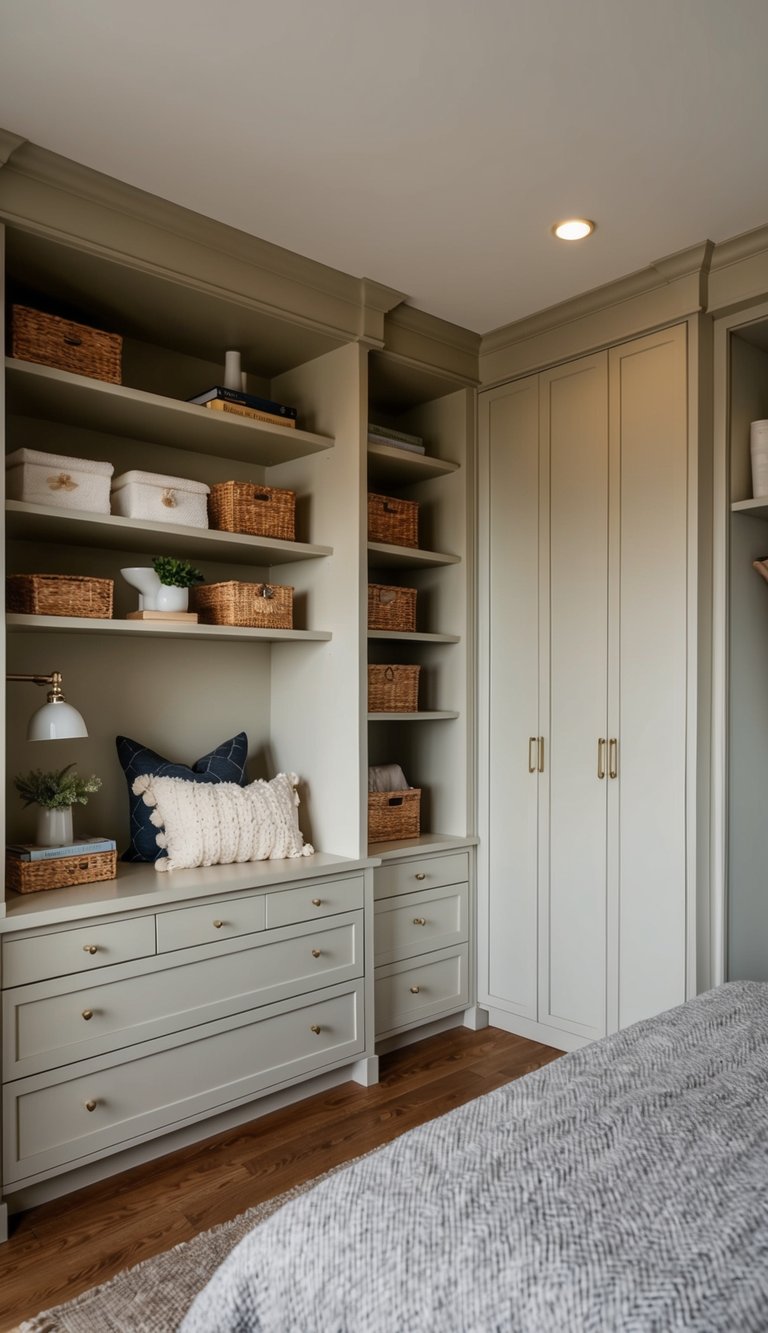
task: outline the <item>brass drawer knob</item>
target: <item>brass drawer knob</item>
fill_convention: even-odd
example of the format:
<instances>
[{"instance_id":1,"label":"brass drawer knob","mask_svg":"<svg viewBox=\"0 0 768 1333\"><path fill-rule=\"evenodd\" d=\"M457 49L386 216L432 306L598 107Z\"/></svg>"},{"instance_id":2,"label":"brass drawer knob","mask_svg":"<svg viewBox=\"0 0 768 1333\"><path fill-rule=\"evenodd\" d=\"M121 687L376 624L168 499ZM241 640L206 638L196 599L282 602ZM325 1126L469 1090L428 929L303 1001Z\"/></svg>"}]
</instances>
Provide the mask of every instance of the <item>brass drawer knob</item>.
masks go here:
<instances>
[{"instance_id":1,"label":"brass drawer knob","mask_svg":"<svg viewBox=\"0 0 768 1333\"><path fill-rule=\"evenodd\" d=\"M413 920L413 925L418 926L426 926L426 918L422 917L414 917Z\"/></svg>"},{"instance_id":2,"label":"brass drawer knob","mask_svg":"<svg viewBox=\"0 0 768 1333\"><path fill-rule=\"evenodd\" d=\"M212 922L214 928L218 930L222 928L224 924L223 920L217 919Z\"/></svg>"},{"instance_id":3,"label":"brass drawer knob","mask_svg":"<svg viewBox=\"0 0 768 1333\"><path fill-rule=\"evenodd\" d=\"M416 985L410 986L410 993L415 995L420 993L420 986Z\"/></svg>"},{"instance_id":4,"label":"brass drawer knob","mask_svg":"<svg viewBox=\"0 0 768 1333\"><path fill-rule=\"evenodd\" d=\"M321 952L319 949L313 948L311 951L313 957L317 959L321 956Z\"/></svg>"},{"instance_id":5,"label":"brass drawer knob","mask_svg":"<svg viewBox=\"0 0 768 1333\"><path fill-rule=\"evenodd\" d=\"M312 1024L310 1030L313 1034L318 1035L321 1033L321 1026L317 1024Z\"/></svg>"},{"instance_id":6,"label":"brass drawer knob","mask_svg":"<svg viewBox=\"0 0 768 1333\"><path fill-rule=\"evenodd\" d=\"M94 944L87 944L83 946L83 951L91 955L95 955L98 951L98 947Z\"/></svg>"},{"instance_id":7,"label":"brass drawer knob","mask_svg":"<svg viewBox=\"0 0 768 1333\"><path fill-rule=\"evenodd\" d=\"M85 1021L89 1021L93 1016L93 1011L87 1008L82 1011L82 1017Z\"/></svg>"},{"instance_id":8,"label":"brass drawer knob","mask_svg":"<svg viewBox=\"0 0 768 1333\"><path fill-rule=\"evenodd\" d=\"M426 879L426 872L417 872L415 875L415 879L418 881L422 881Z\"/></svg>"},{"instance_id":9,"label":"brass drawer knob","mask_svg":"<svg viewBox=\"0 0 768 1333\"><path fill-rule=\"evenodd\" d=\"M312 905L319 908L322 904L322 898L312 898Z\"/></svg>"},{"instance_id":10,"label":"brass drawer knob","mask_svg":"<svg viewBox=\"0 0 768 1333\"><path fill-rule=\"evenodd\" d=\"M85 1109L89 1112L93 1112L98 1104L96 1100L91 1099L85 1102Z\"/></svg>"}]
</instances>

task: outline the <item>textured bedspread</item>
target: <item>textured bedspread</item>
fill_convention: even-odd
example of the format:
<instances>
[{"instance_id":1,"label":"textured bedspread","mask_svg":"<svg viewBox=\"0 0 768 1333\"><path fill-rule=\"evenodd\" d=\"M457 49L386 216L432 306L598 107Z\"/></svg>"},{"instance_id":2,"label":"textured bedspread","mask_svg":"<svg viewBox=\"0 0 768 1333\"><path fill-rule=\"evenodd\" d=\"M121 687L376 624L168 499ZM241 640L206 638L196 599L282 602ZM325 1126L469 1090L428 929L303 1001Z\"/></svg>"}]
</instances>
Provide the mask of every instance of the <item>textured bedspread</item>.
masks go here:
<instances>
[{"instance_id":1,"label":"textured bedspread","mask_svg":"<svg viewBox=\"0 0 768 1333\"><path fill-rule=\"evenodd\" d=\"M560 1060L407 1134L288 1204L243 1239L198 1298L183 1323L183 1333L264 1330L270 1333L417 1333L508 1333L698 1330L739 1333L768 1329L768 984L732 983Z\"/></svg>"}]
</instances>

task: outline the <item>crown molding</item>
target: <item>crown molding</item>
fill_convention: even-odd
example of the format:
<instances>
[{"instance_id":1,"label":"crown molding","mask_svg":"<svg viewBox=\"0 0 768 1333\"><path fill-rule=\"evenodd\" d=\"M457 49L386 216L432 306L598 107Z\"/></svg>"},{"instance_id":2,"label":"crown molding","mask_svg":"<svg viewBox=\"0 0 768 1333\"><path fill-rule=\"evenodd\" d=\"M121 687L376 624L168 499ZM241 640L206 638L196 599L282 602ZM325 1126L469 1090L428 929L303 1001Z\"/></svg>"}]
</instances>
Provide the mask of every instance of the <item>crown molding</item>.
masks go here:
<instances>
[{"instance_id":1,"label":"crown molding","mask_svg":"<svg viewBox=\"0 0 768 1333\"><path fill-rule=\"evenodd\" d=\"M722 315L736 310L741 306L763 299L768 295L768 224L728 239L715 246L710 275L708 308L711 315Z\"/></svg>"},{"instance_id":2,"label":"crown molding","mask_svg":"<svg viewBox=\"0 0 768 1333\"><path fill-rule=\"evenodd\" d=\"M372 279L364 278L360 280L361 297L360 338L370 346L383 347L385 339L385 316L405 299L405 294L397 290L381 284Z\"/></svg>"},{"instance_id":3,"label":"crown molding","mask_svg":"<svg viewBox=\"0 0 768 1333\"><path fill-rule=\"evenodd\" d=\"M475 386L479 381L478 364L481 336L475 332L430 314L416 307L402 303L387 315L385 322L385 351L415 366L437 369L448 378L455 380L457 384Z\"/></svg>"},{"instance_id":4,"label":"crown molding","mask_svg":"<svg viewBox=\"0 0 768 1333\"><path fill-rule=\"evenodd\" d=\"M6 165L12 156L26 141L20 136L18 136L9 131L0 128L0 169Z\"/></svg>"}]
</instances>

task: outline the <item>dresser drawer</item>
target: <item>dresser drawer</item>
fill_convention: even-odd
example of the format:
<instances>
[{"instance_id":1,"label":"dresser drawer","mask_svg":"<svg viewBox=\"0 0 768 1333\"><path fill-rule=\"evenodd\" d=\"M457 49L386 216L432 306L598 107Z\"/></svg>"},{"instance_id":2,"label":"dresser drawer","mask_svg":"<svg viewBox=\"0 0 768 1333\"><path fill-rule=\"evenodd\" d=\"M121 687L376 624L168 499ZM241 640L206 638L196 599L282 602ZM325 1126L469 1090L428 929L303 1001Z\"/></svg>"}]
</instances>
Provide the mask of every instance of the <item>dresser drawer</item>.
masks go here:
<instances>
[{"instance_id":1,"label":"dresser drawer","mask_svg":"<svg viewBox=\"0 0 768 1333\"><path fill-rule=\"evenodd\" d=\"M80 972L89 972L107 966L155 954L155 916L147 916L117 922L101 921L97 924L58 932L42 933L22 940L7 936L2 941L2 981L4 989L49 978Z\"/></svg>"},{"instance_id":2,"label":"dresser drawer","mask_svg":"<svg viewBox=\"0 0 768 1333\"><path fill-rule=\"evenodd\" d=\"M189 1031L170 1046L142 1054L134 1053L108 1067L95 1068L96 1061L18 1081L5 1087L5 1181L10 1183L62 1170L117 1149L135 1140L206 1115L267 1088L354 1056L364 1049L362 983L355 983Z\"/></svg>"},{"instance_id":3,"label":"dresser drawer","mask_svg":"<svg viewBox=\"0 0 768 1333\"><path fill-rule=\"evenodd\" d=\"M382 965L466 942L468 926L468 885L457 884L379 900L375 906L375 962Z\"/></svg>"},{"instance_id":4,"label":"dresser drawer","mask_svg":"<svg viewBox=\"0 0 768 1333\"><path fill-rule=\"evenodd\" d=\"M469 877L469 854L465 851L442 856L417 858L406 861L386 863L377 868L374 873L374 895L376 899L395 896L416 890L466 882Z\"/></svg>"},{"instance_id":5,"label":"dresser drawer","mask_svg":"<svg viewBox=\"0 0 768 1333\"><path fill-rule=\"evenodd\" d=\"M362 908L364 901L364 881L362 876L316 884L310 883L281 892L274 892L266 894L266 919L268 928L283 926L296 922L318 919L329 915Z\"/></svg>"},{"instance_id":6,"label":"dresser drawer","mask_svg":"<svg viewBox=\"0 0 768 1333\"><path fill-rule=\"evenodd\" d=\"M164 952L264 930L266 915L264 895L249 895L220 900L187 908L157 913L157 952Z\"/></svg>"},{"instance_id":7,"label":"dresser drawer","mask_svg":"<svg viewBox=\"0 0 768 1333\"><path fill-rule=\"evenodd\" d=\"M454 949L442 951L376 969L375 992L376 1036L381 1037L403 1027L417 1024L468 1005L468 951L465 945Z\"/></svg>"},{"instance_id":8,"label":"dresser drawer","mask_svg":"<svg viewBox=\"0 0 768 1333\"><path fill-rule=\"evenodd\" d=\"M303 924L274 932L276 938L241 939L212 953L210 947L155 958L141 967L141 975L136 975L136 964L101 970L85 983L79 978L49 981L7 991L3 996L3 1021L6 1081L119 1049L263 1005L363 975L363 913L350 913L313 927Z\"/></svg>"}]
</instances>

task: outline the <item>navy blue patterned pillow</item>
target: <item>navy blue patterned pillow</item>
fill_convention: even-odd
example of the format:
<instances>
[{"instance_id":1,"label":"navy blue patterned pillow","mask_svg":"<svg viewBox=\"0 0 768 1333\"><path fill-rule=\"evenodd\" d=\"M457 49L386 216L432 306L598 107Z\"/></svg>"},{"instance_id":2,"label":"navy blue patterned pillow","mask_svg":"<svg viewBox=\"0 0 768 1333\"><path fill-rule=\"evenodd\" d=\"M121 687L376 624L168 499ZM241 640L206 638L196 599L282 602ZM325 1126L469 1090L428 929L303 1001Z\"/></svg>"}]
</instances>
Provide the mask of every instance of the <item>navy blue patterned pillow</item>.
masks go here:
<instances>
[{"instance_id":1,"label":"navy blue patterned pillow","mask_svg":"<svg viewBox=\"0 0 768 1333\"><path fill-rule=\"evenodd\" d=\"M244 787L247 783L245 771L248 747L247 735L241 732L198 760L190 767L167 760L152 750L126 737L116 736L117 753L128 784L130 815L130 844L120 859L130 862L154 862L162 852L156 841L157 830L150 822L151 810L132 791L133 782L140 775L179 777L191 781L206 783L230 782Z\"/></svg>"}]
</instances>

